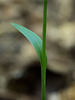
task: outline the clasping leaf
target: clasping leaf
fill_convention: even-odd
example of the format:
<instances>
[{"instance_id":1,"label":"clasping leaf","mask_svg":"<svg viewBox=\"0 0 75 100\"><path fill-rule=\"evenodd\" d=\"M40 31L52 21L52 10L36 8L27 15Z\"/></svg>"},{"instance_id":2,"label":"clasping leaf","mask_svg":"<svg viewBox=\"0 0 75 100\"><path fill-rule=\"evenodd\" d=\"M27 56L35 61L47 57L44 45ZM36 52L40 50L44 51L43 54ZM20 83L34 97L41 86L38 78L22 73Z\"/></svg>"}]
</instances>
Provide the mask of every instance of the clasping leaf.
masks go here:
<instances>
[{"instance_id":1,"label":"clasping leaf","mask_svg":"<svg viewBox=\"0 0 75 100\"><path fill-rule=\"evenodd\" d=\"M35 34L35 33L28 29L23 26L19 25L15 23L10 23L20 32L28 39L35 49L37 53L41 63L42 65L42 41L39 36ZM47 64L47 55L46 57L46 66Z\"/></svg>"}]
</instances>

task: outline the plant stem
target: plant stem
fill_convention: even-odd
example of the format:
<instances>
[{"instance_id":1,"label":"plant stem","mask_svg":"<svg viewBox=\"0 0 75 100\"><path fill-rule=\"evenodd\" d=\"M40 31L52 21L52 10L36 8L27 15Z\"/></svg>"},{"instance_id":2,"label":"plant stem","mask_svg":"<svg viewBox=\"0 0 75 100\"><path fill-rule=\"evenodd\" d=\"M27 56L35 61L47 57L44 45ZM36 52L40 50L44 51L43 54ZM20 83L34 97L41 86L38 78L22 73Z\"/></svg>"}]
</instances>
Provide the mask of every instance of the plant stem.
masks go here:
<instances>
[{"instance_id":1,"label":"plant stem","mask_svg":"<svg viewBox=\"0 0 75 100\"><path fill-rule=\"evenodd\" d=\"M43 18L43 34L42 47L42 60L41 73L42 87L42 100L45 100L45 96L46 82L46 63L45 65L46 61L46 54L45 56L46 48L46 29L47 15L47 0L44 0L44 5Z\"/></svg>"},{"instance_id":2,"label":"plant stem","mask_svg":"<svg viewBox=\"0 0 75 100\"><path fill-rule=\"evenodd\" d=\"M41 80L42 78L41 82L42 86L41 85L42 91L42 100L45 100L45 96L46 84L46 70L43 69L43 65L41 68Z\"/></svg>"},{"instance_id":3,"label":"plant stem","mask_svg":"<svg viewBox=\"0 0 75 100\"><path fill-rule=\"evenodd\" d=\"M43 60L45 58L45 54L46 46L46 25L47 17L46 19L47 15L47 0L44 0L44 5L43 18Z\"/></svg>"}]
</instances>

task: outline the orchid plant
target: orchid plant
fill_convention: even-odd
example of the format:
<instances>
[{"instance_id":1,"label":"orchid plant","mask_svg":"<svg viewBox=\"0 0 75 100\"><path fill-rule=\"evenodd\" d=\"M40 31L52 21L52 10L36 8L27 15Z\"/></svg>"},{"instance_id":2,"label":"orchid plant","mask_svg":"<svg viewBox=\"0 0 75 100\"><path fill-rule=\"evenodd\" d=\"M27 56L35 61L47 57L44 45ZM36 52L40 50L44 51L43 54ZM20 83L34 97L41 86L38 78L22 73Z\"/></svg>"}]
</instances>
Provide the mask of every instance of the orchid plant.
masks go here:
<instances>
[{"instance_id":1,"label":"orchid plant","mask_svg":"<svg viewBox=\"0 0 75 100\"><path fill-rule=\"evenodd\" d=\"M39 58L41 65L41 85L42 97L41 95L42 99L43 100L45 100L45 96L46 92L45 94L46 90L46 72L47 60L46 45L46 24L47 20L46 22L47 18L46 19L47 15L47 0L44 0L44 4L43 15L43 33L42 38L43 36L42 41L40 37L35 34L35 33L28 29L22 26L15 23L11 23L11 25L12 25L20 32L28 39L33 46L36 51L37 54Z\"/></svg>"}]
</instances>

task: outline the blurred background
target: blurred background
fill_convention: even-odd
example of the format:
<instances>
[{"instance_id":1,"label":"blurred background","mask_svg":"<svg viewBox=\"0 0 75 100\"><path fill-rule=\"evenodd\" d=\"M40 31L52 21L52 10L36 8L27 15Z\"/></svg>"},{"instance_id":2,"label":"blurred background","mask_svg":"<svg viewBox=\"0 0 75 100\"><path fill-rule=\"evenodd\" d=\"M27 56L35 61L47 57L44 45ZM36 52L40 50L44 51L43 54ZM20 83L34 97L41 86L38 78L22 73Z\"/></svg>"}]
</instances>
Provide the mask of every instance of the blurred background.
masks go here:
<instances>
[{"instance_id":1,"label":"blurred background","mask_svg":"<svg viewBox=\"0 0 75 100\"><path fill-rule=\"evenodd\" d=\"M43 0L0 0L0 100L41 100L41 68L39 60L37 55L33 47L25 37L9 24L12 22L15 23L22 25L31 30L41 37L42 39L42 34L43 14ZM47 71L47 83L46 96L46 100L75 100L75 0L48 0L47 21L47 39L46 44L48 60Z\"/></svg>"}]
</instances>

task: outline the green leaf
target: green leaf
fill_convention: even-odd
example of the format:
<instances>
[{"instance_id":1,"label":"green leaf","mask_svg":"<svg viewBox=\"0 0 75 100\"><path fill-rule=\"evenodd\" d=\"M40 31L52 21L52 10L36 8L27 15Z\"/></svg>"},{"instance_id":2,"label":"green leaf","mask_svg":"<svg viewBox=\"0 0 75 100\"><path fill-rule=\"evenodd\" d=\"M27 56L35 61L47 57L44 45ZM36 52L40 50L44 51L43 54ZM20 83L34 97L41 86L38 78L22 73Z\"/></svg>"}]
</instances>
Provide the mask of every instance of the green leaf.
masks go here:
<instances>
[{"instance_id":1,"label":"green leaf","mask_svg":"<svg viewBox=\"0 0 75 100\"><path fill-rule=\"evenodd\" d=\"M37 53L41 63L42 65L42 41L39 36L38 37L35 33L24 27L15 23L11 23L11 25L12 25L25 36L31 43L35 49ZM47 54L46 56L46 66L47 64Z\"/></svg>"}]
</instances>

